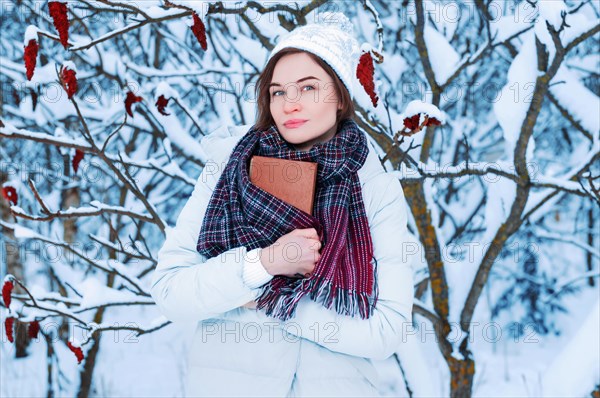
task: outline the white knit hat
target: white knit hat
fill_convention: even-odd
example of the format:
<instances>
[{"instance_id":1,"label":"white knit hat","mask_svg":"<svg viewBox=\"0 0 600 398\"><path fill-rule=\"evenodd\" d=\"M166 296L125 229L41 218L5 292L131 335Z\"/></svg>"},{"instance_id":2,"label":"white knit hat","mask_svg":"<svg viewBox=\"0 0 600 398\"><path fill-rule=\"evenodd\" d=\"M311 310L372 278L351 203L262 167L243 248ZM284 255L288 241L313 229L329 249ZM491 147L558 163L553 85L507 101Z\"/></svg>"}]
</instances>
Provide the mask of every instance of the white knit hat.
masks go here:
<instances>
[{"instance_id":1,"label":"white knit hat","mask_svg":"<svg viewBox=\"0 0 600 398\"><path fill-rule=\"evenodd\" d=\"M291 47L309 52L317 56L331 66L347 89L351 97L354 98L354 82L356 78L356 70L361 53L361 49L358 42L355 38L353 24L345 15L339 12L323 12L318 15L318 22L308 24L297 28L281 37L269 56L267 62L282 49Z\"/></svg>"}]
</instances>

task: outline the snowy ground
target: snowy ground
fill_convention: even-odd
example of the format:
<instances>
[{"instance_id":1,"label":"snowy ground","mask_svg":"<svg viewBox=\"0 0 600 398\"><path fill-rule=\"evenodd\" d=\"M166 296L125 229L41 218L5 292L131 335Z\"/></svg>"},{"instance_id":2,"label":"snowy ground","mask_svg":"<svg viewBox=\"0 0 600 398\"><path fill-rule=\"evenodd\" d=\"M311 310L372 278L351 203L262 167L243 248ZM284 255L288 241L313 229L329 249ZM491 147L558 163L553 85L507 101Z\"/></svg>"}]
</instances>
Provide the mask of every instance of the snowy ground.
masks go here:
<instances>
[{"instance_id":1,"label":"snowy ground","mask_svg":"<svg viewBox=\"0 0 600 398\"><path fill-rule=\"evenodd\" d=\"M503 330L501 337L493 333L498 330L493 326L485 326L486 322L480 318L475 321L481 324L475 327L473 350L476 362L476 374L474 382L474 397L534 397L541 396L543 373L561 349L573 336L598 299L598 293L590 289L566 302L570 313L558 315L557 321L564 328L561 336L540 336L531 331L516 339L509 331ZM184 329L171 323L160 331L136 339L127 333L121 332L117 335L107 333L103 335L102 346L94 376L95 388L93 396L170 397L178 397L183 395L188 340ZM46 397L46 343L40 339L30 346L30 357L18 360L14 360L14 344L9 344L4 337L0 349L0 397ZM420 375L420 383L429 379L429 387L440 397L448 396L448 370L440 354L430 327L420 316L415 321L428 327L417 338L423 342L421 348L430 370L429 375ZM391 397L407 397L400 371L393 358L377 362L385 395ZM73 354L64 347L57 344L59 361L64 365L71 362L72 366L61 366L66 373L62 382L64 390L58 396L75 396L78 367ZM160 315L154 307L145 308L134 318L128 308L126 318L113 309L109 313L111 321L123 323L134 322L144 325L150 320ZM476 314L490 313L482 304ZM419 396L419 386L413 386L414 396Z\"/></svg>"}]
</instances>

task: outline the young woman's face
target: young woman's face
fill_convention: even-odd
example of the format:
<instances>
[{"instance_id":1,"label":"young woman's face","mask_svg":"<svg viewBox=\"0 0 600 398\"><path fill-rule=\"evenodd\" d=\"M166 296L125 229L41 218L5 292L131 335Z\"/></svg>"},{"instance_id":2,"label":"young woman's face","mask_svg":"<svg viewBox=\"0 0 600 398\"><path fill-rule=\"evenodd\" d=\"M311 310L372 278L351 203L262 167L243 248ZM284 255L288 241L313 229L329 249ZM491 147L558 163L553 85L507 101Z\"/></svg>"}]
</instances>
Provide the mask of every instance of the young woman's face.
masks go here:
<instances>
[{"instance_id":1,"label":"young woman's face","mask_svg":"<svg viewBox=\"0 0 600 398\"><path fill-rule=\"evenodd\" d=\"M297 150L308 151L317 143L326 142L335 136L336 130L336 113L341 106L332 78L306 53L297 53L284 56L276 63L269 89L270 101L270 112L281 135L288 142L294 145Z\"/></svg>"}]
</instances>

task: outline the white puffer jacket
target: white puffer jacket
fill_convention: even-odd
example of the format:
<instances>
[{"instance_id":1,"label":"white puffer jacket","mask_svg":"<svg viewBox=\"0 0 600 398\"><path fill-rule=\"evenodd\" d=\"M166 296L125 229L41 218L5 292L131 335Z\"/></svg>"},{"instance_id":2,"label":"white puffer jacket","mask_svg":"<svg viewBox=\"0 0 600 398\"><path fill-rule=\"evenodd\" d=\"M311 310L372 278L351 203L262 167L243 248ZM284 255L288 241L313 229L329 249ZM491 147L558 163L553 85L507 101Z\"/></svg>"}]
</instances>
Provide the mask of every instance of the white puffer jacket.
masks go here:
<instances>
[{"instance_id":1,"label":"white puffer jacket","mask_svg":"<svg viewBox=\"0 0 600 398\"><path fill-rule=\"evenodd\" d=\"M151 293L162 313L173 322L193 322L195 327L188 365L186 395L195 397L238 396L282 397L329 396L378 396L378 375L370 359L384 359L400 350L412 318L414 257L409 256L419 244L407 228L407 208L401 185L396 178L385 172L371 144L367 160L358 173L372 237L377 265L379 296L374 315L367 320L338 314L304 297L299 303L294 317L285 322L267 316L260 310L240 307L259 296L260 288L251 288L242 274L249 255L245 247L234 248L208 260L196 251L197 239L210 197L235 145L251 126L223 127L203 139L202 144L208 153L213 155L214 162L204 168L191 196L180 213L175 227L167 230L165 242L158 254L158 264L153 275Z\"/></svg>"}]
</instances>

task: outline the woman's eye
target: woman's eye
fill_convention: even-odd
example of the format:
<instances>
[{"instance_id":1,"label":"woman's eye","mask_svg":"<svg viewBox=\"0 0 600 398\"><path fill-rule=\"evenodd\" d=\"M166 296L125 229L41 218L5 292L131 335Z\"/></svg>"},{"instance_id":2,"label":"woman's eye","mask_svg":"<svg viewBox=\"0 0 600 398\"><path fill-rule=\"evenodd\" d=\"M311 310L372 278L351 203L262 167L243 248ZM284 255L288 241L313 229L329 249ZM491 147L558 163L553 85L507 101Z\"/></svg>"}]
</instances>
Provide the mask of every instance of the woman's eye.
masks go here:
<instances>
[{"instance_id":1,"label":"woman's eye","mask_svg":"<svg viewBox=\"0 0 600 398\"><path fill-rule=\"evenodd\" d=\"M271 94L272 97L280 96L285 92L281 90L276 90L277 91L273 91ZM312 90L314 90L316 88L312 85L306 85L308 86L303 86L302 89L305 90L305 89L309 88ZM311 90L307 90L305 91L309 91Z\"/></svg>"}]
</instances>

